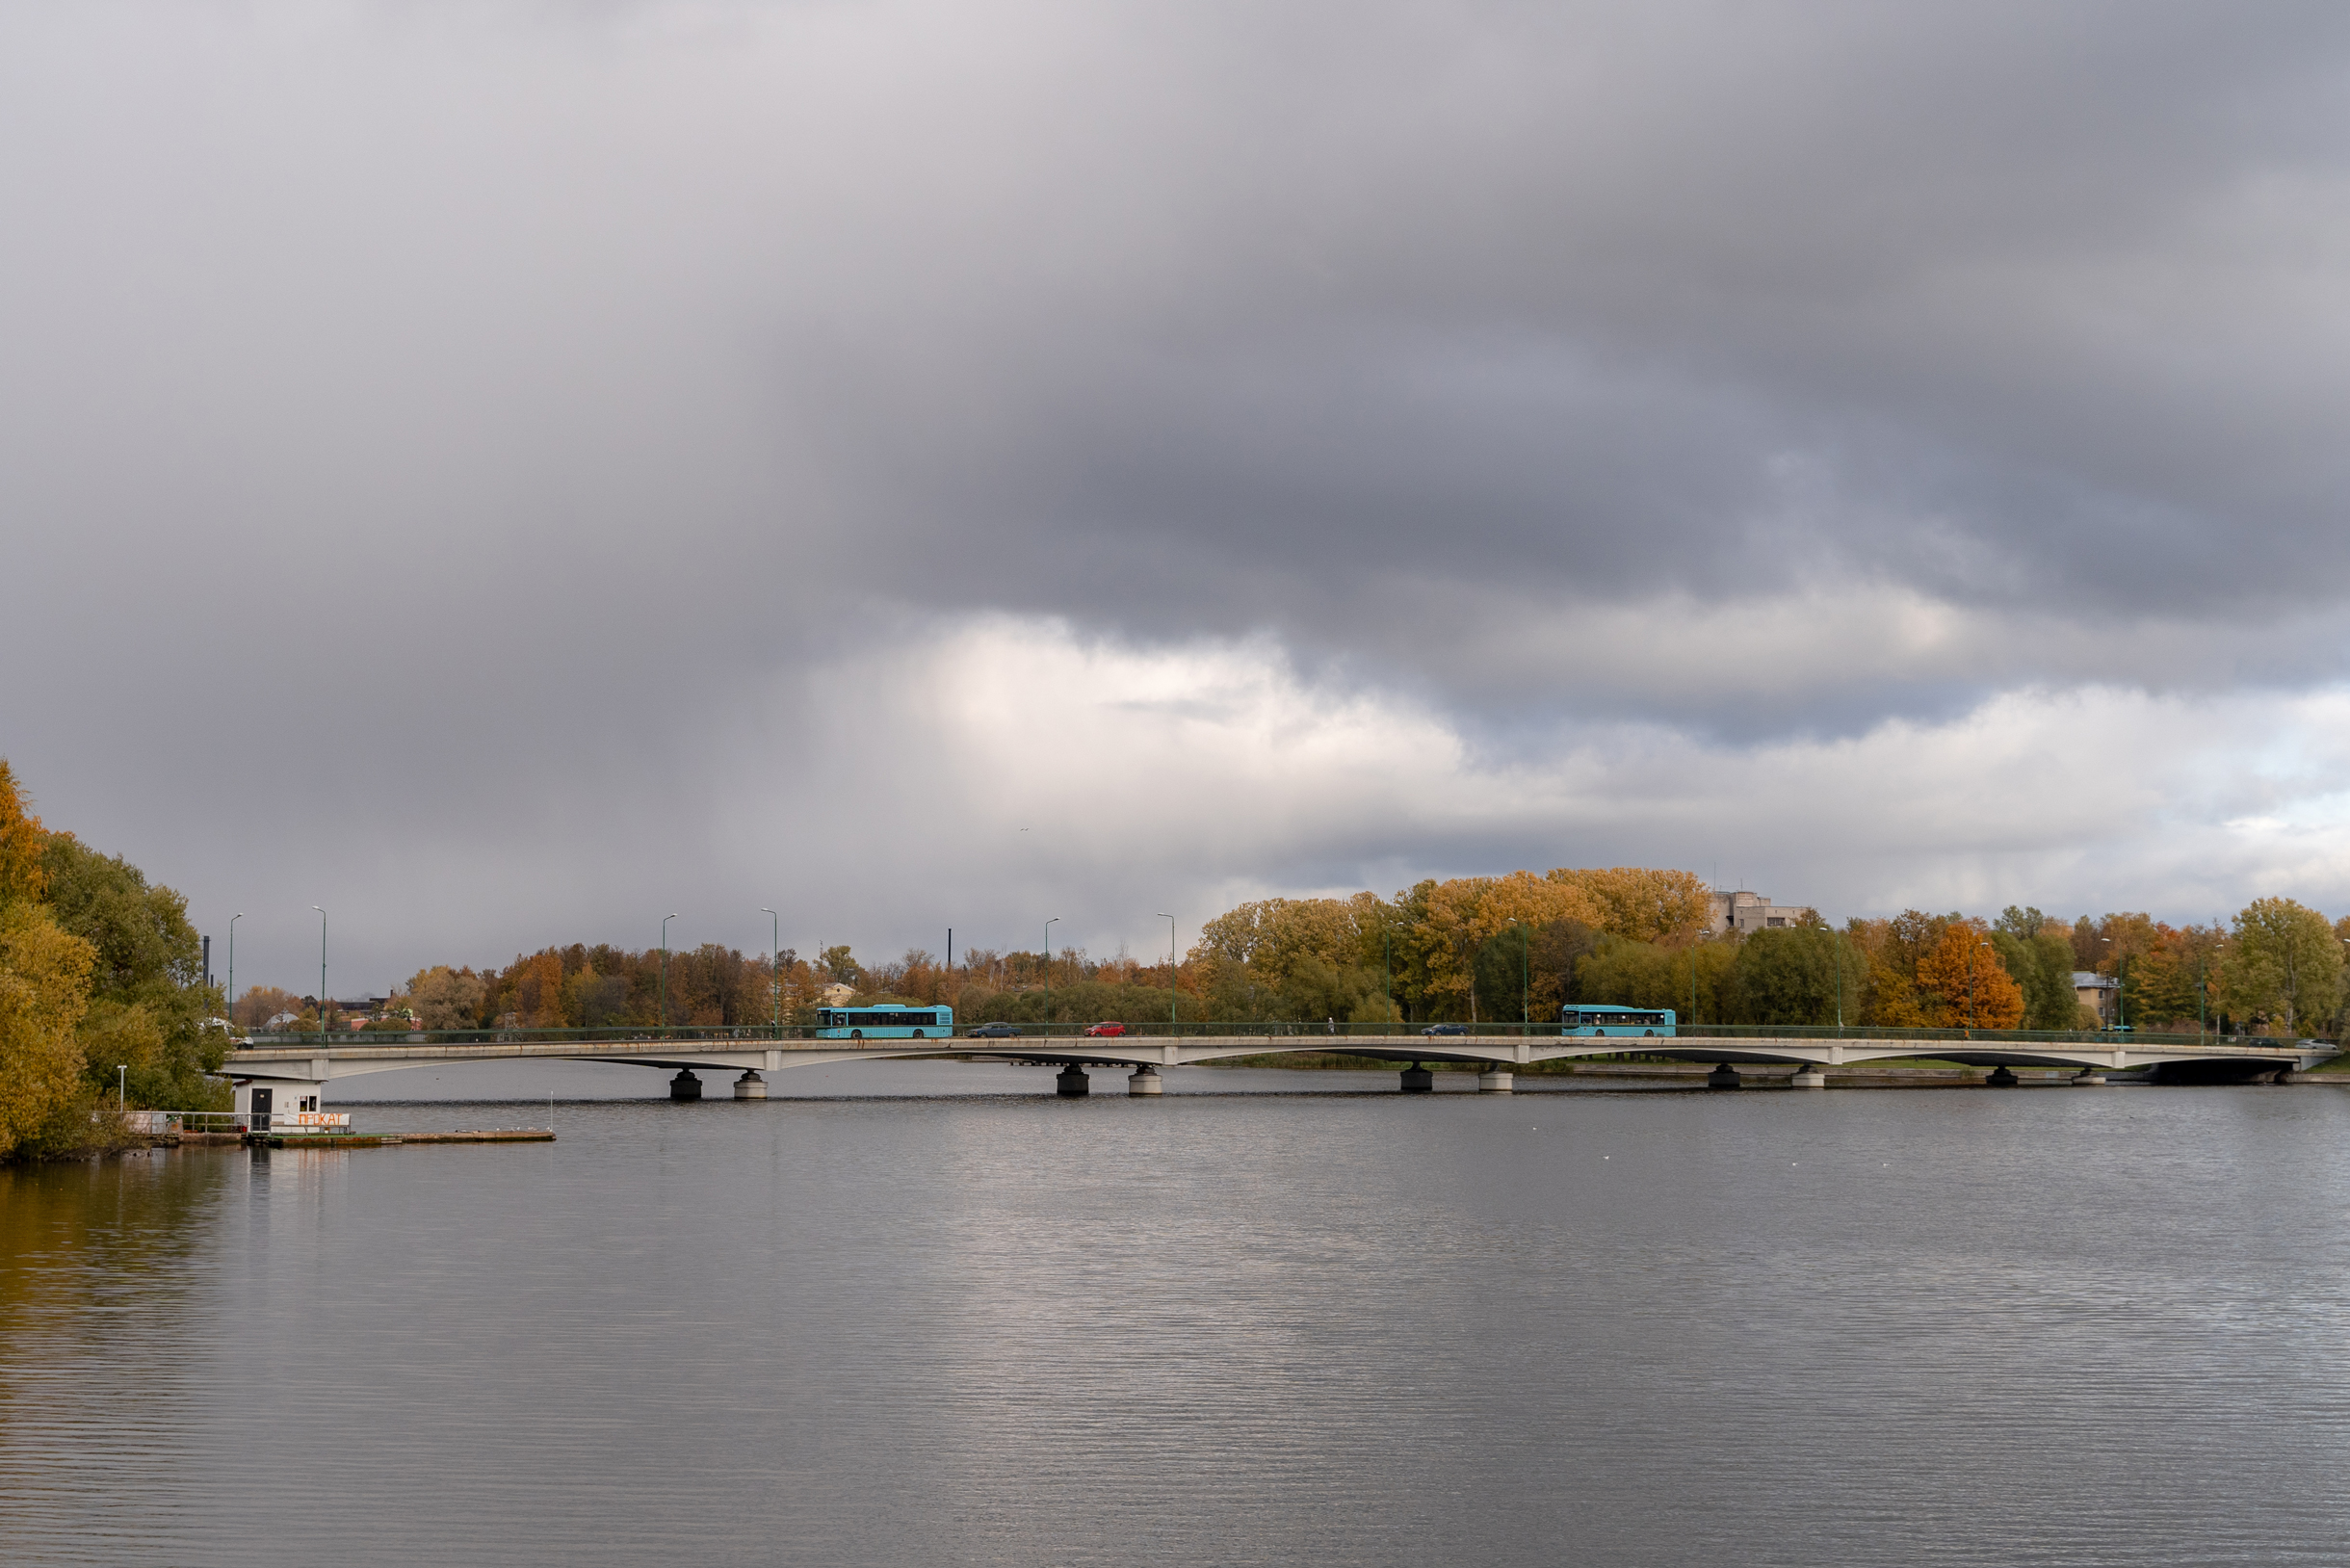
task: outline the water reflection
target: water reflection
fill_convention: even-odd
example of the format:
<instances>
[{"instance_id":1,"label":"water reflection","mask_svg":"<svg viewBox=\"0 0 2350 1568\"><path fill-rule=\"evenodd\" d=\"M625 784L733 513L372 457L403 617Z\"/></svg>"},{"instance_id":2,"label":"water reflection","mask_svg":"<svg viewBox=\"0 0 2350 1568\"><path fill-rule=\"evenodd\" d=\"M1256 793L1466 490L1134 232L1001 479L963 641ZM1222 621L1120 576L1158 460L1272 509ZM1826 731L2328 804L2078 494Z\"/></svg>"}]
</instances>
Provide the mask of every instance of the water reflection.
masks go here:
<instances>
[{"instance_id":1,"label":"water reflection","mask_svg":"<svg viewBox=\"0 0 2350 1568\"><path fill-rule=\"evenodd\" d=\"M1259 1562L2163 1564L2330 1558L2350 1510L2319 1474L2350 1431L2350 1184L2340 1161L2350 1096L2292 1088L1827 1094L1237 1095L1063 1102L1038 1091L693 1105L566 1104L559 1144L272 1155L225 1151L0 1176L0 1560L225 1563L252 1555L240 1533L270 1508L356 1562L1162 1563ZM374 1107L374 1116L466 1120L471 1109Z\"/></svg>"}]
</instances>

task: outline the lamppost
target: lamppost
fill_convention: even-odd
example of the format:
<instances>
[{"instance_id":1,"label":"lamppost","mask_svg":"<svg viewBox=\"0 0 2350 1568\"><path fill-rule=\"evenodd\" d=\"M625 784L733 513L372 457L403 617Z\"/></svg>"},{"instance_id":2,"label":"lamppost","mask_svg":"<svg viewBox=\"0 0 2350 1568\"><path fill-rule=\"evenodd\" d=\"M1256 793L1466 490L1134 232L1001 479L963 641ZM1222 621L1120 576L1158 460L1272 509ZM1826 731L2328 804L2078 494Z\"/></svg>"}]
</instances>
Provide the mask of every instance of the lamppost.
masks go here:
<instances>
[{"instance_id":1,"label":"lamppost","mask_svg":"<svg viewBox=\"0 0 2350 1568\"><path fill-rule=\"evenodd\" d=\"M1530 932L1523 921L1513 918L1509 923L1519 928L1522 935L1522 1037L1530 1031Z\"/></svg>"},{"instance_id":2,"label":"lamppost","mask_svg":"<svg viewBox=\"0 0 2350 1568\"><path fill-rule=\"evenodd\" d=\"M1169 980L1170 1001L1170 1033L1174 1033L1177 1028L1177 1004L1176 981L1178 933L1175 917L1159 911L1159 918L1168 918L1170 923L1170 959Z\"/></svg>"},{"instance_id":3,"label":"lamppost","mask_svg":"<svg viewBox=\"0 0 2350 1568\"><path fill-rule=\"evenodd\" d=\"M127 1106L126 1087L126 1064L118 1064L118 1108L126 1110Z\"/></svg>"},{"instance_id":4,"label":"lamppost","mask_svg":"<svg viewBox=\"0 0 2350 1568\"><path fill-rule=\"evenodd\" d=\"M2205 1033L2206 1022L2207 972L2210 951L2206 948L2199 956L2198 1000L2198 1026L2199 1043ZM2213 946L2221 945L2227 939L2220 937L2214 939Z\"/></svg>"},{"instance_id":5,"label":"lamppost","mask_svg":"<svg viewBox=\"0 0 2350 1568\"><path fill-rule=\"evenodd\" d=\"M1383 1032L1392 1034L1396 1012L1392 992L1392 927L1383 923L1383 993L1386 1004L1385 1029Z\"/></svg>"},{"instance_id":6,"label":"lamppost","mask_svg":"<svg viewBox=\"0 0 2350 1568\"><path fill-rule=\"evenodd\" d=\"M2126 1006L2124 1001L2122 971L2126 960L2117 944L2117 974L2115 1029L2126 1028ZM2100 938L2104 945L2116 945L2112 937Z\"/></svg>"},{"instance_id":7,"label":"lamppost","mask_svg":"<svg viewBox=\"0 0 2350 1568\"><path fill-rule=\"evenodd\" d=\"M243 918L243 911L232 916L228 930L228 979L227 1001L232 1026L235 1001L234 979L234 928L237 920Z\"/></svg>"},{"instance_id":8,"label":"lamppost","mask_svg":"<svg viewBox=\"0 0 2350 1568\"><path fill-rule=\"evenodd\" d=\"M1976 1021L1976 981L1979 965L1979 950L1992 946L1986 939L1975 944L1977 951L1970 954L1970 987L1966 1037L1971 1038L1971 1030Z\"/></svg>"},{"instance_id":9,"label":"lamppost","mask_svg":"<svg viewBox=\"0 0 2350 1568\"><path fill-rule=\"evenodd\" d=\"M1045 922L1042 980L1044 1007L1043 1027L1045 1034L1049 1037L1051 1024L1050 1000L1050 967L1051 959L1050 937L1050 926L1059 922L1060 917L1054 917Z\"/></svg>"},{"instance_id":10,"label":"lamppost","mask_svg":"<svg viewBox=\"0 0 2350 1568\"><path fill-rule=\"evenodd\" d=\"M761 911L770 913L771 918L770 961L770 990L772 1014L771 1029L780 1037L779 916L775 910L762 906Z\"/></svg>"},{"instance_id":11,"label":"lamppost","mask_svg":"<svg viewBox=\"0 0 2350 1568\"><path fill-rule=\"evenodd\" d=\"M674 911L664 918L661 924L661 954L657 997L657 1028L666 1030L667 1026L666 1011L666 971L668 953L666 938L666 924L678 916Z\"/></svg>"},{"instance_id":12,"label":"lamppost","mask_svg":"<svg viewBox=\"0 0 2350 1568\"><path fill-rule=\"evenodd\" d=\"M1836 988L1837 1025L1841 1036L1844 1024L1841 1009L1841 939L1830 933L1832 959L1835 967Z\"/></svg>"},{"instance_id":13,"label":"lamppost","mask_svg":"<svg viewBox=\"0 0 2350 1568\"><path fill-rule=\"evenodd\" d=\"M319 906L313 905L314 910L322 915L321 980L319 998L319 1022L322 1034L328 1029L327 1019L328 1000L326 979L326 913Z\"/></svg>"}]
</instances>

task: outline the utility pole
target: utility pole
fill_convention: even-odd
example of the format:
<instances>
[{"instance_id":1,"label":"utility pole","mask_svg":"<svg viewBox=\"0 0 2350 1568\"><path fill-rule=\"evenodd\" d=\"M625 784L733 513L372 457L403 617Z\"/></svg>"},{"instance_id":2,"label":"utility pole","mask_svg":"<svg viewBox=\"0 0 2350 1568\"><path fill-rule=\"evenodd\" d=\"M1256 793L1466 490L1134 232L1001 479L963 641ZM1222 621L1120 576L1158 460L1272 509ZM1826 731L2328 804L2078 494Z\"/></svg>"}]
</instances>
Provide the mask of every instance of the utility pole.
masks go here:
<instances>
[{"instance_id":1,"label":"utility pole","mask_svg":"<svg viewBox=\"0 0 2350 1568\"><path fill-rule=\"evenodd\" d=\"M666 1029L667 1025L666 1010L666 971L668 953L666 938L666 924L678 916L673 911L661 922L661 955L657 997L657 1028Z\"/></svg>"},{"instance_id":2,"label":"utility pole","mask_svg":"<svg viewBox=\"0 0 2350 1568\"><path fill-rule=\"evenodd\" d=\"M1178 934L1175 917L1159 911L1160 918L1167 918L1170 922L1170 959L1169 980L1170 1001L1170 1034L1175 1033L1178 1028L1176 983Z\"/></svg>"},{"instance_id":3,"label":"utility pole","mask_svg":"<svg viewBox=\"0 0 2350 1568\"><path fill-rule=\"evenodd\" d=\"M779 1038L780 1029L779 919L775 910L762 906L761 911L770 913L771 918L770 959L771 1030Z\"/></svg>"},{"instance_id":4,"label":"utility pole","mask_svg":"<svg viewBox=\"0 0 2350 1568\"><path fill-rule=\"evenodd\" d=\"M1043 975L1042 982L1044 1006L1043 1027L1045 1033L1049 1038L1051 1026L1050 998L1050 966L1051 962L1050 932L1051 925L1058 923L1061 917L1054 917L1045 923L1044 933Z\"/></svg>"}]
</instances>

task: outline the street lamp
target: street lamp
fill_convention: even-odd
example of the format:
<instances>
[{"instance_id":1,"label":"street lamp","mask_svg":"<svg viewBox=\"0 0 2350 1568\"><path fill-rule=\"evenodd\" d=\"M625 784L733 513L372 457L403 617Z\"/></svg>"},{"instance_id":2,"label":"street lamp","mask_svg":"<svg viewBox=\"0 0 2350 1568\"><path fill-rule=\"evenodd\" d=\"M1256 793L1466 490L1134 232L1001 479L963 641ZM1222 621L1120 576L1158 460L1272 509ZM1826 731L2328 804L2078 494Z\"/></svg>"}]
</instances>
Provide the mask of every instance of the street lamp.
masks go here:
<instances>
[{"instance_id":1,"label":"street lamp","mask_svg":"<svg viewBox=\"0 0 2350 1568\"><path fill-rule=\"evenodd\" d=\"M322 915L321 980L319 998L319 1020L322 1034L327 1031L327 1018L328 999L326 978L326 914L322 907L313 905L314 910Z\"/></svg>"},{"instance_id":2,"label":"street lamp","mask_svg":"<svg viewBox=\"0 0 2350 1568\"><path fill-rule=\"evenodd\" d=\"M664 918L661 924L661 954L657 998L657 1027L665 1030L667 1026L666 1011L666 970L668 952L666 940L666 924L678 916L674 911Z\"/></svg>"},{"instance_id":3,"label":"street lamp","mask_svg":"<svg viewBox=\"0 0 2350 1568\"><path fill-rule=\"evenodd\" d=\"M2198 1027L2199 1043L2205 1033L2206 1022L2207 972L2210 951L2206 948L2199 956L2198 1002ZM2225 943L2226 937L2216 937L2213 943L2213 947Z\"/></svg>"},{"instance_id":4,"label":"street lamp","mask_svg":"<svg viewBox=\"0 0 2350 1568\"><path fill-rule=\"evenodd\" d=\"M1970 991L1967 1023L1967 1037L1971 1039L1971 1030L1976 1022L1976 980L1979 964L1979 951L1970 954ZM1977 950L1992 946L1987 939L1977 942Z\"/></svg>"},{"instance_id":5,"label":"street lamp","mask_svg":"<svg viewBox=\"0 0 2350 1568\"><path fill-rule=\"evenodd\" d=\"M779 915L774 910L762 906L761 911L770 913L771 918L770 961L770 992L772 1016L771 1029L779 1036L780 1027L779 1005L780 994L779 966Z\"/></svg>"},{"instance_id":6,"label":"street lamp","mask_svg":"<svg viewBox=\"0 0 2350 1568\"><path fill-rule=\"evenodd\" d=\"M1177 966L1177 926L1175 917L1159 911L1159 918L1167 918L1170 922L1170 959L1169 980L1170 1001L1170 1033L1174 1033L1178 1028L1177 1017L1176 972Z\"/></svg>"},{"instance_id":7,"label":"street lamp","mask_svg":"<svg viewBox=\"0 0 2350 1568\"><path fill-rule=\"evenodd\" d=\"M1530 1030L1530 932L1523 921L1513 918L1509 923L1520 928L1522 937L1522 1037Z\"/></svg>"},{"instance_id":8,"label":"street lamp","mask_svg":"<svg viewBox=\"0 0 2350 1568\"><path fill-rule=\"evenodd\" d=\"M118 1064L118 1108L125 1110L127 1106L126 1089L126 1064Z\"/></svg>"},{"instance_id":9,"label":"street lamp","mask_svg":"<svg viewBox=\"0 0 2350 1568\"><path fill-rule=\"evenodd\" d=\"M1392 924L1383 922L1382 929L1383 945L1383 993L1386 1004L1383 1033L1392 1034L1397 1011L1393 999L1392 977Z\"/></svg>"},{"instance_id":10,"label":"street lamp","mask_svg":"<svg viewBox=\"0 0 2350 1568\"><path fill-rule=\"evenodd\" d=\"M234 928L237 920L243 918L243 911L232 916L228 930L228 980L227 1001L232 1026L235 1001L234 979Z\"/></svg>"},{"instance_id":11,"label":"street lamp","mask_svg":"<svg viewBox=\"0 0 2350 1568\"><path fill-rule=\"evenodd\" d=\"M2119 1029L2127 1026L2123 974L2126 958L2117 945L2117 972L2115 1027ZM2112 937L2104 937L2100 940L2106 945L2116 945Z\"/></svg>"},{"instance_id":12,"label":"street lamp","mask_svg":"<svg viewBox=\"0 0 2350 1568\"><path fill-rule=\"evenodd\" d=\"M1061 917L1054 917L1045 922L1042 980L1044 1008L1043 1028L1045 1035L1049 1037L1051 1024L1050 1002L1050 964L1051 960L1050 928L1053 924L1058 923Z\"/></svg>"}]
</instances>

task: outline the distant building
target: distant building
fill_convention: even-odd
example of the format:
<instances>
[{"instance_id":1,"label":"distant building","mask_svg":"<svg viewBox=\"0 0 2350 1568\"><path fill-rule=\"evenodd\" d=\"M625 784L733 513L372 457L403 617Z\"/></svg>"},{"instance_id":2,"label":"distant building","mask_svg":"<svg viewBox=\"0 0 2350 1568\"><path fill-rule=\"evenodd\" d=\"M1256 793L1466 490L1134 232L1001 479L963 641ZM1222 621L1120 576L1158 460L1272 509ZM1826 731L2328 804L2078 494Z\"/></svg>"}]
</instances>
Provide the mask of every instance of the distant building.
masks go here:
<instances>
[{"instance_id":1,"label":"distant building","mask_svg":"<svg viewBox=\"0 0 2350 1568\"><path fill-rule=\"evenodd\" d=\"M1765 896L1746 890L1732 892L1715 892L1710 895L1711 908L1706 931L1709 936L1798 926L1815 912L1808 906L1786 906L1775 904Z\"/></svg>"},{"instance_id":2,"label":"distant building","mask_svg":"<svg viewBox=\"0 0 2350 1568\"><path fill-rule=\"evenodd\" d=\"M2072 974L2073 986L2077 1000L2081 1005L2094 1008L2102 1024L2109 1024L2114 1021L2115 1004L2119 994L2119 982L2115 978L2085 971L2076 971Z\"/></svg>"},{"instance_id":3,"label":"distant building","mask_svg":"<svg viewBox=\"0 0 2350 1568\"><path fill-rule=\"evenodd\" d=\"M837 1007L849 1006L856 994L855 987L846 983L837 981L815 988L819 1006Z\"/></svg>"}]
</instances>

